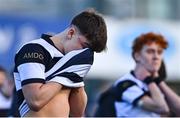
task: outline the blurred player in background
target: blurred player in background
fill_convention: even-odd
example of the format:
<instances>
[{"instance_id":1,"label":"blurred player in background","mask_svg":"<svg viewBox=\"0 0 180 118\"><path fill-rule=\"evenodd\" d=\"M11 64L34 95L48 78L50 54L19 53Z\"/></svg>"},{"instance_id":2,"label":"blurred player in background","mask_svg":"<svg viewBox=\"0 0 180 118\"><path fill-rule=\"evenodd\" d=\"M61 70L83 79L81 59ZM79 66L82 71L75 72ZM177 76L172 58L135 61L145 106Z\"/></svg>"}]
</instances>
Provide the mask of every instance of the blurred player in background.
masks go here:
<instances>
[{"instance_id":1,"label":"blurred player in background","mask_svg":"<svg viewBox=\"0 0 180 118\"><path fill-rule=\"evenodd\" d=\"M164 116L169 116L169 109L176 113L177 117L179 115L178 111L180 111L180 100L179 96L172 91L167 85L164 81L166 74L164 63L162 62L164 49L167 49L168 43L161 34L149 33L143 34L136 38L133 43L132 50L132 55L136 63L135 69L122 77L115 82L112 87L102 94L99 101L99 106L94 116L110 116L117 117L115 116L130 117L143 117L147 116L148 117L153 116L157 117Z\"/></svg>"},{"instance_id":2,"label":"blurred player in background","mask_svg":"<svg viewBox=\"0 0 180 118\"><path fill-rule=\"evenodd\" d=\"M6 117L8 116L8 112L11 106L12 98L12 91L14 86L11 80L9 78L8 80L8 75L6 70L2 67L0 67L0 117Z\"/></svg>"},{"instance_id":3,"label":"blurred player in background","mask_svg":"<svg viewBox=\"0 0 180 118\"><path fill-rule=\"evenodd\" d=\"M107 35L107 31L105 22L102 16L97 13L94 9L90 9L82 12L73 18L69 27L68 27L63 31L53 36L43 34L41 38L30 42L24 45L18 52L15 57L15 67L14 71L15 83L18 96L18 103L21 116L29 116L34 117L43 116L47 117L49 116L54 117L83 116L87 102L87 97L86 93L84 89L84 85L83 78L85 77L93 63L94 52L98 53L106 49Z\"/></svg>"}]
</instances>

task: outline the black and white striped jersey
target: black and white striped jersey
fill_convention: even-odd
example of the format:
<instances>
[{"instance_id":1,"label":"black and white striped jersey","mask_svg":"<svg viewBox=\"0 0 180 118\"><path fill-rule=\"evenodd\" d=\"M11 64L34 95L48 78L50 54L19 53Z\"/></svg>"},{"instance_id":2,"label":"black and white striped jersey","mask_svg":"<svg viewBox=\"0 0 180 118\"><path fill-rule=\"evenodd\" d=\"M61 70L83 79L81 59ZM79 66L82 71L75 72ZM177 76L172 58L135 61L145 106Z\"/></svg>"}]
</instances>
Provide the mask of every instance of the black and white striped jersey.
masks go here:
<instances>
[{"instance_id":1,"label":"black and white striped jersey","mask_svg":"<svg viewBox=\"0 0 180 118\"><path fill-rule=\"evenodd\" d=\"M114 103L115 108L116 112L116 116L134 117L148 117L152 116L157 117L160 115L153 112L148 111L141 108L137 105L138 101L145 95L150 95L149 92L147 85L142 81L137 79L136 78L133 72L132 70L132 72L125 75L116 81L114 85L115 88L116 100Z\"/></svg>"},{"instance_id":2,"label":"black and white striped jersey","mask_svg":"<svg viewBox=\"0 0 180 118\"><path fill-rule=\"evenodd\" d=\"M21 116L25 115L29 109L28 105L27 105L22 92L22 87L25 85L32 83L44 83L44 84L50 81L58 82L59 83L65 86L70 87L79 87L84 86L83 78L85 77L90 68L93 63L94 56L94 52L90 49L88 48L77 50L72 51L68 53L65 55L58 50L50 39L49 40L50 36L48 35L43 34L41 38L33 41L29 42L21 47L19 51L16 53L15 60L14 76L16 89L18 97L18 101L19 109Z\"/></svg>"}]
</instances>

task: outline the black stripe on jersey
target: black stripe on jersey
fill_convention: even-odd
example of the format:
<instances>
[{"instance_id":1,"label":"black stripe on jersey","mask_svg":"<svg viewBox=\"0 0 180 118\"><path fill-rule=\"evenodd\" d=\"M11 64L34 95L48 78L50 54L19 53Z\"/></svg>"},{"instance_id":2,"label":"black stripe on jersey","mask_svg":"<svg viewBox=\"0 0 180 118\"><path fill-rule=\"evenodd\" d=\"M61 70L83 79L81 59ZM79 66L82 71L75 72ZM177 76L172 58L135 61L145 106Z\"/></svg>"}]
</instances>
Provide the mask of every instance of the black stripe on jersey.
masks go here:
<instances>
[{"instance_id":1,"label":"black stripe on jersey","mask_svg":"<svg viewBox=\"0 0 180 118\"><path fill-rule=\"evenodd\" d=\"M150 92L149 91L145 91L143 88L144 94L141 95L133 101L133 105L136 106L138 102L142 97L146 95L149 96L150 96Z\"/></svg>"},{"instance_id":2,"label":"black stripe on jersey","mask_svg":"<svg viewBox=\"0 0 180 118\"><path fill-rule=\"evenodd\" d=\"M17 95L17 99L18 109L24 100L24 96L21 88L20 91L19 89L16 93Z\"/></svg>"},{"instance_id":3,"label":"black stripe on jersey","mask_svg":"<svg viewBox=\"0 0 180 118\"><path fill-rule=\"evenodd\" d=\"M145 94L151 97L151 95L149 91L145 92Z\"/></svg>"},{"instance_id":4,"label":"black stripe on jersey","mask_svg":"<svg viewBox=\"0 0 180 118\"><path fill-rule=\"evenodd\" d=\"M144 96L147 95L145 93L141 95L135 99L132 103L134 106L137 106L138 101Z\"/></svg>"},{"instance_id":5,"label":"black stripe on jersey","mask_svg":"<svg viewBox=\"0 0 180 118\"><path fill-rule=\"evenodd\" d=\"M17 74L18 70L16 66L14 68L14 72L16 72Z\"/></svg>"},{"instance_id":6,"label":"black stripe on jersey","mask_svg":"<svg viewBox=\"0 0 180 118\"><path fill-rule=\"evenodd\" d=\"M64 72L56 75L57 76L64 77L68 78L69 79L73 82L75 83L80 82L84 81L82 80L84 79L77 74L72 72ZM53 78L53 77L52 76L52 78ZM49 78L48 77L48 79L49 79ZM55 76L54 76L54 77L55 77Z\"/></svg>"},{"instance_id":7,"label":"black stripe on jersey","mask_svg":"<svg viewBox=\"0 0 180 118\"><path fill-rule=\"evenodd\" d=\"M53 41L49 38L53 36L46 34L42 34L41 37L43 39L53 46L55 47L54 43L53 42Z\"/></svg>"},{"instance_id":8,"label":"black stripe on jersey","mask_svg":"<svg viewBox=\"0 0 180 118\"><path fill-rule=\"evenodd\" d=\"M33 62L37 63L41 63L41 64L45 65L49 63L49 60L51 60L51 56L49 52L42 46L39 44L28 44L24 45L16 55L15 57L15 61L16 67L17 67L22 64L30 62L33 63Z\"/></svg>"},{"instance_id":9,"label":"black stripe on jersey","mask_svg":"<svg viewBox=\"0 0 180 118\"><path fill-rule=\"evenodd\" d=\"M51 62L47 64L45 70L45 72L49 71L51 68L63 57L55 57L49 61Z\"/></svg>"},{"instance_id":10,"label":"black stripe on jersey","mask_svg":"<svg viewBox=\"0 0 180 118\"><path fill-rule=\"evenodd\" d=\"M94 56L94 52L92 50L88 49L78 54L73 57L68 61L61 67L49 76L51 79L51 75L52 76L58 72L62 71L64 69L73 65L88 64L92 65L93 64Z\"/></svg>"},{"instance_id":11,"label":"black stripe on jersey","mask_svg":"<svg viewBox=\"0 0 180 118\"><path fill-rule=\"evenodd\" d=\"M46 34L42 34L41 37L43 39L50 44L55 48L58 50L59 50L54 44L52 40L49 38L53 36L52 35ZM62 52L61 51L61 53L62 53Z\"/></svg>"},{"instance_id":12,"label":"black stripe on jersey","mask_svg":"<svg viewBox=\"0 0 180 118\"><path fill-rule=\"evenodd\" d=\"M118 101L121 101L122 100L122 96L123 92L124 92L130 87L134 85L138 85L136 83L130 80L127 80L120 82L116 85L115 89L117 97L116 95L116 97Z\"/></svg>"},{"instance_id":13,"label":"black stripe on jersey","mask_svg":"<svg viewBox=\"0 0 180 118\"><path fill-rule=\"evenodd\" d=\"M45 80L41 78L32 78L24 80L21 82L22 86L23 86L27 84L34 83L43 83L44 85L45 81Z\"/></svg>"},{"instance_id":14,"label":"black stripe on jersey","mask_svg":"<svg viewBox=\"0 0 180 118\"><path fill-rule=\"evenodd\" d=\"M62 57L54 57L54 58L50 60L50 62L46 65L45 72L49 71ZM43 39L50 44L55 48L58 50L56 46L55 46L53 42L50 38L51 36L52 38L52 35L46 34L42 34L41 37Z\"/></svg>"}]
</instances>

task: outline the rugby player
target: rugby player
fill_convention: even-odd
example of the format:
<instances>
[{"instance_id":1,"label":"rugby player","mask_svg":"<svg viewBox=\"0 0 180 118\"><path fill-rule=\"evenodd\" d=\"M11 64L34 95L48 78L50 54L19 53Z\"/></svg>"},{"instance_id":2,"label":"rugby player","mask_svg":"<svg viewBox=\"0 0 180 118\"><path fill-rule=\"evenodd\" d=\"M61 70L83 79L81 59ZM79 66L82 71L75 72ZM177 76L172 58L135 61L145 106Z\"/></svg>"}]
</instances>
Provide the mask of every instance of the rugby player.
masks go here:
<instances>
[{"instance_id":1,"label":"rugby player","mask_svg":"<svg viewBox=\"0 0 180 118\"><path fill-rule=\"evenodd\" d=\"M40 117L61 117L76 116L80 117L83 116L87 102L87 97L86 93L84 89L84 85L83 78L85 77L93 63L94 56L94 52L101 52L106 49L107 35L107 31L105 22L102 16L92 9L86 10L75 16L72 20L69 26L63 31L53 36L43 34L41 38L27 43L23 45L17 53L15 57L15 65L14 74L16 90L18 95L18 102L20 114L21 116Z\"/></svg>"}]
</instances>

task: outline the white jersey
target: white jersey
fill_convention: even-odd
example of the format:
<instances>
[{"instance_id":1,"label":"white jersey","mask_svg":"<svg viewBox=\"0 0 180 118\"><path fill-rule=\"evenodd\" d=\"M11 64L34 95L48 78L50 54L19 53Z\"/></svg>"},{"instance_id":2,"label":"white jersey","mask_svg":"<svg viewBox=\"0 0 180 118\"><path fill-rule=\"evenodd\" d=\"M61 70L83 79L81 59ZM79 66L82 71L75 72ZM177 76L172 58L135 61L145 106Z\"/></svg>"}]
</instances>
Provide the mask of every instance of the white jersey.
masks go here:
<instances>
[{"instance_id":1,"label":"white jersey","mask_svg":"<svg viewBox=\"0 0 180 118\"><path fill-rule=\"evenodd\" d=\"M116 81L114 85L112 86L115 88L114 91L116 98L115 102L114 103L115 110L116 114L116 116L121 117L160 117L160 115L153 112L148 111L141 108L137 106L138 99L139 100L140 100L142 96L146 95L150 95L149 92L147 85L141 81L135 78L133 72L132 72L125 75Z\"/></svg>"},{"instance_id":2,"label":"white jersey","mask_svg":"<svg viewBox=\"0 0 180 118\"><path fill-rule=\"evenodd\" d=\"M23 94L22 91L22 87L25 85L32 83L46 83L50 81L58 82L59 83L65 86L70 87L79 87L84 86L83 78L85 77L90 68L93 63L94 53L88 48L83 49L79 50L75 50L70 52L65 55L58 50L50 39L49 40L50 36L46 35L42 35L42 38L35 40L32 41L24 45L17 53L15 57L15 64L14 73L15 83L18 99L18 103L19 107L20 115L23 116L30 110L27 104Z\"/></svg>"}]
</instances>

